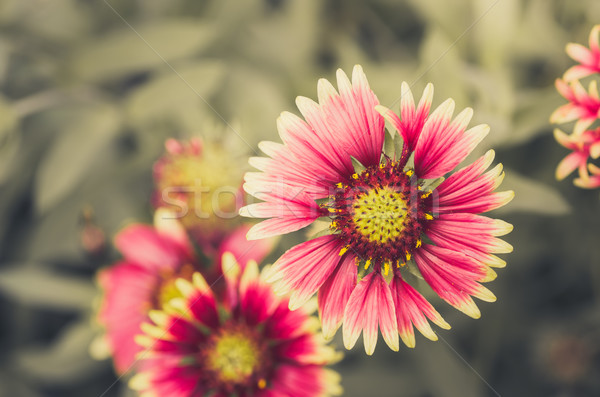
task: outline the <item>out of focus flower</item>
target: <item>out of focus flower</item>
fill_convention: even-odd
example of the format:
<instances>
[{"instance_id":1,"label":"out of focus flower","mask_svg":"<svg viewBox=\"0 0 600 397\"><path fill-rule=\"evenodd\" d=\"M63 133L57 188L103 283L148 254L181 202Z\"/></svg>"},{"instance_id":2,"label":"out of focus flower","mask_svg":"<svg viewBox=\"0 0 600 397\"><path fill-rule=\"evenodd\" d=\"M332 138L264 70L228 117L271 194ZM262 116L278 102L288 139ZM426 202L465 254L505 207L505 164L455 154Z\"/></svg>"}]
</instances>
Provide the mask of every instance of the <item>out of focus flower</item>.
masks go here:
<instances>
[{"instance_id":1,"label":"out of focus flower","mask_svg":"<svg viewBox=\"0 0 600 397\"><path fill-rule=\"evenodd\" d=\"M579 81L575 81L568 83L560 79L556 79L556 87L560 94L570 102L555 110L551 116L550 122L559 124L576 121L574 133L579 134L584 131L596 120L600 117L600 99L596 80L590 83L588 91L586 91Z\"/></svg>"},{"instance_id":2,"label":"out of focus flower","mask_svg":"<svg viewBox=\"0 0 600 397\"><path fill-rule=\"evenodd\" d=\"M289 249L274 265L269 280L278 284L276 290L283 292L291 291L290 308L297 309L318 291L320 315L325 338L332 337L341 324L346 348L352 348L363 330L366 353L372 354L375 348L378 325L387 344L395 351L399 348L398 333L407 346L415 345L413 324L429 339L437 339L426 318L444 328L449 326L426 299L405 281L410 272L419 274L440 297L469 316L478 318L480 313L471 296L494 302L495 296L479 283L495 279L496 274L490 267L503 267L505 262L492 254L511 252L513 247L496 237L511 232L512 226L502 221L478 215L506 204L513 198L513 192L494 192L503 179L501 164L486 172L494 158L493 150L439 184L439 179L454 169L488 133L490 127L482 125L466 130L472 115L472 109L463 110L453 121L454 103L450 98L429 115L434 87L428 85L417 107L407 84L403 82L400 117L379 105L360 66L355 66L351 81L342 70L337 71L338 92L326 79L318 82L318 103L300 96L296 102L306 121L285 111L278 120L278 129L284 143L262 142L259 146L270 158L251 158L251 164L263 172L246 174L245 191L265 201L244 207L240 212L243 216L270 218L254 226L248 234L248 239L258 239L302 229L322 216L330 219L330 232ZM385 116L399 132L394 140L398 150L384 150L384 119L378 112Z\"/></svg>"},{"instance_id":3,"label":"out of focus flower","mask_svg":"<svg viewBox=\"0 0 600 397\"><path fill-rule=\"evenodd\" d=\"M128 226L116 236L115 244L124 256L123 260L99 272L98 281L104 293L99 311L98 320L106 330L105 341L112 356L117 373L124 373L131 368L141 347L134 343L134 336L139 333L141 323L147 320L149 311L158 308L180 294L174 283L177 278L191 280L193 273L211 264L202 264L195 254L185 230L167 209L160 209L155 212L155 226L139 224ZM271 248L270 242L266 244L254 244L241 238L249 228L243 225L221 244L241 260L262 260Z\"/></svg>"},{"instance_id":4,"label":"out of focus flower","mask_svg":"<svg viewBox=\"0 0 600 397\"><path fill-rule=\"evenodd\" d=\"M556 87L560 94L570 102L555 110L550 118L550 122L559 124L576 121L573 132L569 135L556 128L554 132L555 138L561 145L572 151L559 164L556 170L556 179L562 180L574 171L578 169L578 177L573 181L577 186L590 189L600 187L600 178L597 167L589 161L600 157L600 128L594 125L600 118L600 97L596 80L591 81L587 92L578 79L579 79L600 73L600 25L596 25L592 30L589 38L590 48L588 49L578 44L571 43L567 45L567 53L580 64L569 69L562 79L556 79Z\"/></svg>"},{"instance_id":5,"label":"out of focus flower","mask_svg":"<svg viewBox=\"0 0 600 397\"><path fill-rule=\"evenodd\" d=\"M600 157L600 128L593 130L587 130L579 134L568 135L559 129L555 129L554 134L556 140L563 146L573 152L563 159L559 164L556 171L556 178L560 180L564 179L575 170L579 170L579 178L576 184L582 187L594 187L590 177L588 171L588 162L590 157L594 159ZM590 164L593 169L597 168Z\"/></svg>"},{"instance_id":6,"label":"out of focus flower","mask_svg":"<svg viewBox=\"0 0 600 397\"><path fill-rule=\"evenodd\" d=\"M166 207L172 210L197 242L206 250L214 248L227 232L232 230L237 223L233 218L237 217L237 211L243 202L242 177L244 167L243 159L232 154L230 150L219 142L210 140L202 141L196 137L187 142L181 142L174 139L167 140L165 144L167 153L154 164L155 191L153 197L153 203L156 208Z\"/></svg>"},{"instance_id":7,"label":"out of focus flower","mask_svg":"<svg viewBox=\"0 0 600 397\"><path fill-rule=\"evenodd\" d=\"M566 48L568 55L573 59L580 64L576 65L567 70L564 75L564 80L568 82L580 79L596 73L600 73L600 25L595 25L592 29L589 36L589 49L577 43L569 43Z\"/></svg>"},{"instance_id":8,"label":"out of focus flower","mask_svg":"<svg viewBox=\"0 0 600 397\"><path fill-rule=\"evenodd\" d=\"M338 359L338 354L327 344L318 332L318 320L304 311L290 312L287 299L278 299L259 274L256 262L250 261L242 269L230 253L225 253L223 263L229 299L224 302L210 287L199 273L195 273L190 280L182 278L175 281L180 297L172 299L160 310L150 311L151 323L143 323L144 334L137 337L137 341L147 349L141 355L141 371L131 380L131 387L141 391L141 396L169 396L188 397L204 395L219 396L287 396L310 397L340 395L339 375L324 366Z\"/></svg>"}]
</instances>

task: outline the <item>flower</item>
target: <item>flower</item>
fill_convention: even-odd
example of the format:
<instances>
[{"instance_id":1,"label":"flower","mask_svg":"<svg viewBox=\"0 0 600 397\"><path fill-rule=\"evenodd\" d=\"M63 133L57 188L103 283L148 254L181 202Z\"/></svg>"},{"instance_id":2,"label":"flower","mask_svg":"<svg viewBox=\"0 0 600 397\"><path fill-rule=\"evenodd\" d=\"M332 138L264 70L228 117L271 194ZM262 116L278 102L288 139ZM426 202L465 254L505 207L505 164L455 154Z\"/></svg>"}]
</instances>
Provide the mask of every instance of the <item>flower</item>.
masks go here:
<instances>
[{"instance_id":1,"label":"flower","mask_svg":"<svg viewBox=\"0 0 600 397\"><path fill-rule=\"evenodd\" d=\"M556 170L556 178L560 180L564 179L574 171L578 169L579 178L575 180L575 185L586 188L593 188L597 187L595 184L596 177L590 177L588 171L588 167L595 176L597 167L592 164L588 164L589 158L597 159L600 155L600 128L593 130L587 130L579 134L567 135L559 129L555 129L554 134L556 140L563 146L572 152L560 162Z\"/></svg>"},{"instance_id":2,"label":"flower","mask_svg":"<svg viewBox=\"0 0 600 397\"><path fill-rule=\"evenodd\" d=\"M204 395L219 396L287 396L310 397L340 395L339 375L324 366L340 358L317 331L319 322L305 311L289 311L287 299L278 299L263 281L253 260L241 267L230 253L225 253L222 261L229 294L236 299L224 303L210 288L200 273L195 273L190 281L182 278L175 281L181 297L173 299L161 309L150 311L151 322L142 324L143 333L136 340L148 350L140 354L141 370L131 380L131 387L140 391L142 396L174 396L183 397Z\"/></svg>"},{"instance_id":3,"label":"flower","mask_svg":"<svg viewBox=\"0 0 600 397\"><path fill-rule=\"evenodd\" d=\"M106 329L106 334L103 338L114 361L116 371L120 374L127 372L134 364L136 355L142 348L134 343L134 336L140 332L140 324L147 320L149 311L158 307L179 294L174 281L179 278L191 280L193 272L204 270L209 264L199 260L196 255L185 231L169 210L160 208L155 214L155 226L136 224L127 227L116 236L115 244L124 256L124 260L100 271L98 275L98 282L104 292L98 314L98 321ZM242 226L223 241L222 246L233 252L239 260L262 260L271 249L271 243L252 244L241 238L248 230L248 226ZM217 280L218 275L212 277Z\"/></svg>"},{"instance_id":4,"label":"flower","mask_svg":"<svg viewBox=\"0 0 600 397\"><path fill-rule=\"evenodd\" d=\"M550 122L560 124L577 120L574 130L574 134L579 134L590 126L596 119L600 118L600 99L596 81L592 81L589 85L588 91L586 91L579 81L574 81L568 84L560 79L556 79L556 87L560 94L570 102L562 106L555 110L551 116Z\"/></svg>"},{"instance_id":5,"label":"flower","mask_svg":"<svg viewBox=\"0 0 600 397\"><path fill-rule=\"evenodd\" d=\"M408 84L402 83L401 117L379 105L360 66L355 66L351 83L342 70L337 71L339 94L326 79L318 82L318 104L300 96L296 102L306 121L284 111L278 120L278 131L284 143L262 142L258 145L270 158L251 158L250 163L261 171L246 173L244 189L264 202L247 205L239 212L244 216L270 218L254 226L247 235L251 240L298 230L321 218L330 220L330 232L297 245L282 255L273 266L269 279L281 293L291 291L290 308L298 308L317 292L324 337L331 338L342 323L345 348L352 349L362 330L366 353L373 354L377 339L377 326L390 349L398 350L398 333L407 346L415 346L413 324L429 339L438 339L425 318L444 328L450 327L421 294L406 281L416 272L443 300L476 319L480 313L471 296L487 301L495 300L494 295L479 283L496 278L490 267L503 267L505 262L492 254L510 252L513 247L496 237L510 232L512 226L502 221L477 215L504 205L512 199L514 192L493 192L503 179L501 164L487 172L495 153L490 151L472 164L456 172L440 184L438 179L454 169L488 133L489 127L480 125L465 131L472 114L471 108L462 112L452 121L454 103L450 98L429 115L434 88L429 84L416 108ZM384 115L399 132L386 148L397 146L384 152L384 119L378 112Z\"/></svg>"},{"instance_id":6,"label":"flower","mask_svg":"<svg viewBox=\"0 0 600 397\"><path fill-rule=\"evenodd\" d=\"M181 142L171 138L165 142L167 153L154 164L154 174L155 190L153 194L153 205L157 208L168 208L175 212L185 227L204 250L209 250L217 245L219 240L239 223L234 220L237 215L237 210L243 201L243 192L241 188L243 163L240 156L236 156L222 144L215 140L202 141L198 138L193 138L186 142Z\"/></svg>"},{"instance_id":7,"label":"flower","mask_svg":"<svg viewBox=\"0 0 600 397\"><path fill-rule=\"evenodd\" d=\"M571 58L580 63L581 64L573 66L566 71L563 77L565 81L571 81L580 79L596 73L600 73L600 24L594 26L591 31L589 37L589 49L579 44L573 43L569 43L566 48L566 51Z\"/></svg>"}]
</instances>

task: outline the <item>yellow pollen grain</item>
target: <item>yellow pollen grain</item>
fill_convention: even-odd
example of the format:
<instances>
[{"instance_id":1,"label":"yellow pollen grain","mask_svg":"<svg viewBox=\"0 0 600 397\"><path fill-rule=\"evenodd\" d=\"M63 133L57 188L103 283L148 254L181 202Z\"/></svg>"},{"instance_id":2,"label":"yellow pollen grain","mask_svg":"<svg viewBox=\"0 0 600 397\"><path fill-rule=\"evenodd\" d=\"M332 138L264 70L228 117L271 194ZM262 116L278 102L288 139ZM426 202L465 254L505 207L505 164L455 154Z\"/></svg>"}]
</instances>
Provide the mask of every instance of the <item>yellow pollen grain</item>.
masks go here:
<instances>
[{"instance_id":1,"label":"yellow pollen grain","mask_svg":"<svg viewBox=\"0 0 600 397\"><path fill-rule=\"evenodd\" d=\"M383 187L379 186L360 194L355 197L352 205L353 211L352 218L357 231L365 237L370 242L381 244L385 244L389 241L393 241L400 236L404 228L404 224L408 214L409 205L405 200L402 193L396 191L391 187Z\"/></svg>"},{"instance_id":2,"label":"yellow pollen grain","mask_svg":"<svg viewBox=\"0 0 600 397\"><path fill-rule=\"evenodd\" d=\"M358 174L354 173L352 176L352 178L356 180L357 178L358 180Z\"/></svg>"},{"instance_id":3,"label":"yellow pollen grain","mask_svg":"<svg viewBox=\"0 0 600 397\"><path fill-rule=\"evenodd\" d=\"M426 212L425 217L427 220L432 220L434 219L433 215L427 213Z\"/></svg>"},{"instance_id":4,"label":"yellow pollen grain","mask_svg":"<svg viewBox=\"0 0 600 397\"><path fill-rule=\"evenodd\" d=\"M418 239L416 243L416 248L417 248L421 247L422 243L422 240L420 239Z\"/></svg>"},{"instance_id":5,"label":"yellow pollen grain","mask_svg":"<svg viewBox=\"0 0 600 397\"><path fill-rule=\"evenodd\" d=\"M413 170L409 170L404 173L409 177L411 177L413 175L414 171Z\"/></svg>"},{"instance_id":6,"label":"yellow pollen grain","mask_svg":"<svg viewBox=\"0 0 600 397\"><path fill-rule=\"evenodd\" d=\"M368 269L371 263L371 258L369 258L365 263L364 268L365 270Z\"/></svg>"},{"instance_id":7,"label":"yellow pollen grain","mask_svg":"<svg viewBox=\"0 0 600 397\"><path fill-rule=\"evenodd\" d=\"M390 265L387 261L384 265L384 275L387 276L388 276L390 269Z\"/></svg>"},{"instance_id":8,"label":"yellow pollen grain","mask_svg":"<svg viewBox=\"0 0 600 397\"><path fill-rule=\"evenodd\" d=\"M344 184L340 182L335 185L339 188L344 188Z\"/></svg>"},{"instance_id":9,"label":"yellow pollen grain","mask_svg":"<svg viewBox=\"0 0 600 397\"><path fill-rule=\"evenodd\" d=\"M260 378L257 384L257 385L259 389L263 389L266 388L267 383L265 379L264 378Z\"/></svg>"},{"instance_id":10,"label":"yellow pollen grain","mask_svg":"<svg viewBox=\"0 0 600 397\"><path fill-rule=\"evenodd\" d=\"M406 253L406 259L408 262L411 258L411 253L407 252Z\"/></svg>"},{"instance_id":11,"label":"yellow pollen grain","mask_svg":"<svg viewBox=\"0 0 600 397\"><path fill-rule=\"evenodd\" d=\"M216 372L221 381L237 383L245 380L252 374L258 365L260 359L257 348L254 342L247 338L245 335L233 333L234 334L225 334L218 339L213 349L209 354L207 362L207 367Z\"/></svg>"},{"instance_id":12,"label":"yellow pollen grain","mask_svg":"<svg viewBox=\"0 0 600 397\"><path fill-rule=\"evenodd\" d=\"M340 250L339 255L340 256L344 255L348 250L349 248L349 246L346 246L344 247Z\"/></svg>"}]
</instances>

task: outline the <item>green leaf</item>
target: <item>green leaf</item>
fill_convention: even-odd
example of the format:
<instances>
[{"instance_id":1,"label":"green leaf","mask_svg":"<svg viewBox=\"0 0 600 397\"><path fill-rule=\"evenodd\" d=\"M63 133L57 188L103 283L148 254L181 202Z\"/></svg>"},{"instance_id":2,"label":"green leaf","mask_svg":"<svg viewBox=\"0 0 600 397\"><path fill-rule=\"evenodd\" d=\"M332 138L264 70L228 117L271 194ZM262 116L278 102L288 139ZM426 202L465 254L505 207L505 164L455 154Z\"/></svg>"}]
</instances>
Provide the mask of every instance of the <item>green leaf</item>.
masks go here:
<instances>
[{"instance_id":1,"label":"green leaf","mask_svg":"<svg viewBox=\"0 0 600 397\"><path fill-rule=\"evenodd\" d=\"M551 186L521 175L511 170L506 170L506 177L501 186L498 190L513 190L515 193L515 198L508 204L493 212L497 213L522 212L533 213L547 215L563 215L569 213L571 209L567 201L555 190Z\"/></svg>"},{"instance_id":2,"label":"green leaf","mask_svg":"<svg viewBox=\"0 0 600 397\"><path fill-rule=\"evenodd\" d=\"M73 190L99 158L103 148L115 137L120 127L120 116L114 106L103 104L89 106L85 106L75 111L69 119L70 121L51 147L41 162L35 181L35 202L37 210L41 213L53 206Z\"/></svg>"},{"instance_id":3,"label":"green leaf","mask_svg":"<svg viewBox=\"0 0 600 397\"><path fill-rule=\"evenodd\" d=\"M97 331L89 325L88 320L79 322L64 329L55 341L48 346L41 346L29 347L20 351L17 355L15 364L19 371L29 378L33 378L34 380L43 384L58 385L71 385L75 382L81 382L94 376L102 369L106 367L105 363L93 360L89 354L89 347Z\"/></svg>"},{"instance_id":4,"label":"green leaf","mask_svg":"<svg viewBox=\"0 0 600 397\"><path fill-rule=\"evenodd\" d=\"M85 47L78 51L71 61L71 67L76 76L82 79L96 81L122 77L129 74L147 70L175 60L190 56L210 44L215 36L214 26L188 19L173 19L171 20L154 21L138 26L132 23L132 27L127 27L91 42L86 42Z\"/></svg>"},{"instance_id":5,"label":"green leaf","mask_svg":"<svg viewBox=\"0 0 600 397\"><path fill-rule=\"evenodd\" d=\"M20 136L17 132L16 129L18 121L18 116L10 104L0 95L0 185L10 175L11 167L15 162L15 156L17 155L20 144Z\"/></svg>"},{"instance_id":6,"label":"green leaf","mask_svg":"<svg viewBox=\"0 0 600 397\"><path fill-rule=\"evenodd\" d=\"M136 90L127 98L125 106L127 115L131 123L137 126L142 126L170 116L175 120L179 120L185 117L185 114L181 114L182 108L187 113L198 113L198 107L207 107L208 99L220 85L226 70L221 62L213 61L207 61L178 68L176 73L169 69L163 74Z\"/></svg>"},{"instance_id":7,"label":"green leaf","mask_svg":"<svg viewBox=\"0 0 600 397\"><path fill-rule=\"evenodd\" d=\"M91 281L71 276L63 276L49 271L42 265L34 267L23 264L15 264L10 268L0 272L0 293L23 304L59 310L85 310L90 308L97 291L95 287Z\"/></svg>"}]
</instances>

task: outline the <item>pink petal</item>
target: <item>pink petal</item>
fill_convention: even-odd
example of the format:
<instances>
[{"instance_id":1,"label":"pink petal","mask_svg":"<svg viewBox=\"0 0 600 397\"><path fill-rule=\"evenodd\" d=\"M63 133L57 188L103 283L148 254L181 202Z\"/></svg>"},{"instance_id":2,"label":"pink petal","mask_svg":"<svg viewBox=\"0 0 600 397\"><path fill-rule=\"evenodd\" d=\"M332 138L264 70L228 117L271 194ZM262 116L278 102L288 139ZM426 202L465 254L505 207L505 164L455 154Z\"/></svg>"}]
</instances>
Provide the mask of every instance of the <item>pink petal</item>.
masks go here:
<instances>
[{"instance_id":1,"label":"pink petal","mask_svg":"<svg viewBox=\"0 0 600 397\"><path fill-rule=\"evenodd\" d=\"M596 73L596 70L587 66L581 65L575 65L570 68L564 73L563 78L567 82L579 80Z\"/></svg>"},{"instance_id":2,"label":"pink petal","mask_svg":"<svg viewBox=\"0 0 600 397\"><path fill-rule=\"evenodd\" d=\"M319 366L314 365L304 366L291 365L287 364L282 364L276 368L273 377L271 389L274 394L281 397L319 397L325 395L326 386L325 373L326 370Z\"/></svg>"},{"instance_id":3,"label":"pink petal","mask_svg":"<svg viewBox=\"0 0 600 397\"><path fill-rule=\"evenodd\" d=\"M270 281L281 279L281 292L293 291L290 301L290 308L294 310L306 302L321 286L333 272L340 259L339 255L342 245L338 237L334 235L326 235L303 243L292 248L282 255L273 266Z\"/></svg>"},{"instance_id":4,"label":"pink petal","mask_svg":"<svg viewBox=\"0 0 600 397\"><path fill-rule=\"evenodd\" d=\"M461 253L445 248L425 244L415 252L415 259L418 267L424 279L439 296L453 306L474 318L480 318L480 311L469 296L472 295L484 300L491 301L495 300L494 295L475 281L485 276L485 271L471 258Z\"/></svg>"},{"instance_id":5,"label":"pink petal","mask_svg":"<svg viewBox=\"0 0 600 397\"><path fill-rule=\"evenodd\" d=\"M127 261L156 272L163 270L174 268L188 258L187 252L178 244L172 240L161 235L152 226L142 225L131 225L119 232L115 238L115 244Z\"/></svg>"},{"instance_id":6,"label":"pink petal","mask_svg":"<svg viewBox=\"0 0 600 397\"><path fill-rule=\"evenodd\" d=\"M106 328L107 338L111 347L116 370L121 374L127 371L134 362L136 354L143 349L134 342L134 337L141 332L140 327L141 323L147 320L147 313L151 308L153 296L158 283L158 276L141 267L126 262L122 262L100 271L98 278L99 283L104 292L104 298L99 313L99 321Z\"/></svg>"},{"instance_id":7,"label":"pink petal","mask_svg":"<svg viewBox=\"0 0 600 397\"><path fill-rule=\"evenodd\" d=\"M581 166L586 164L588 156L587 153L579 152L573 152L568 155L561 161L557 167L555 175L558 180L561 180L565 178L575 170Z\"/></svg>"},{"instance_id":8,"label":"pink petal","mask_svg":"<svg viewBox=\"0 0 600 397\"><path fill-rule=\"evenodd\" d=\"M501 165L496 166L495 168L482 175L483 171L490 165L494 157L494 151L488 151L486 154L470 165L459 170L446 179L436 190L438 197L438 210L440 213L463 212L478 213L492 210L508 203L515 196L512 191L507 192L493 193L494 189L499 186L504 176Z\"/></svg>"},{"instance_id":9,"label":"pink petal","mask_svg":"<svg viewBox=\"0 0 600 397\"><path fill-rule=\"evenodd\" d=\"M415 340L413 328L413 323L423 335L432 340L437 340L437 336L433 331L427 321L426 317L442 328L449 329L450 327L441 316L425 298L411 286L402 280L398 272L390 283L390 287L393 298L396 311L398 331L403 342L409 347L415 347Z\"/></svg>"},{"instance_id":10,"label":"pink petal","mask_svg":"<svg viewBox=\"0 0 600 397\"><path fill-rule=\"evenodd\" d=\"M489 132L489 127L482 125L477 126L465 132L465 130L473 111L469 108L459 114L454 121L450 122L454 107L454 101L448 100L438 107L429 117L423 128L420 138L416 145L414 154L415 170L419 178L427 179L438 178L455 168Z\"/></svg>"},{"instance_id":11,"label":"pink petal","mask_svg":"<svg viewBox=\"0 0 600 397\"><path fill-rule=\"evenodd\" d=\"M436 219L430 222L427 232L427 236L429 237L439 246L450 248L454 247L458 244L486 253L505 253L512 252L512 246L495 236L506 234L512 230L512 225L502 221L488 218L483 216L465 213L457 213L455 214L442 214Z\"/></svg>"},{"instance_id":12,"label":"pink petal","mask_svg":"<svg viewBox=\"0 0 600 397\"><path fill-rule=\"evenodd\" d=\"M320 288L318 294L319 314L321 319L323 336L327 339L332 338L341 324L343 319L344 311L351 293L355 287L357 282L357 267L355 263L355 257L348 252L337 266L333 273Z\"/></svg>"},{"instance_id":13,"label":"pink petal","mask_svg":"<svg viewBox=\"0 0 600 397\"><path fill-rule=\"evenodd\" d=\"M219 264L222 257L225 252L231 252L236 259L237 263L241 266L241 270L243 270L247 262L252 260L260 264L266 256L271 252L274 246L274 241L271 239L266 239L258 241L248 241L246 235L250 229L250 225L241 225L224 239L219 248L218 260Z\"/></svg>"},{"instance_id":14,"label":"pink petal","mask_svg":"<svg viewBox=\"0 0 600 397\"><path fill-rule=\"evenodd\" d=\"M386 342L391 349L395 351L399 350L398 339L398 331L393 300L390 289L382 275L377 272L372 272L364 277L358 284L351 294L344 313L343 332L344 346L350 350L356 342L362 330L366 354L371 355L374 351L377 341L377 330L378 324Z\"/></svg>"},{"instance_id":15,"label":"pink petal","mask_svg":"<svg viewBox=\"0 0 600 397\"><path fill-rule=\"evenodd\" d=\"M586 65L591 65L594 61L594 57L591 51L587 48L579 44L573 43L569 43L566 48L566 52L571 58L580 63Z\"/></svg>"},{"instance_id":16,"label":"pink petal","mask_svg":"<svg viewBox=\"0 0 600 397\"><path fill-rule=\"evenodd\" d=\"M303 228L311 224L317 218L270 218L255 225L247 232L247 240L256 240L293 232Z\"/></svg>"}]
</instances>

